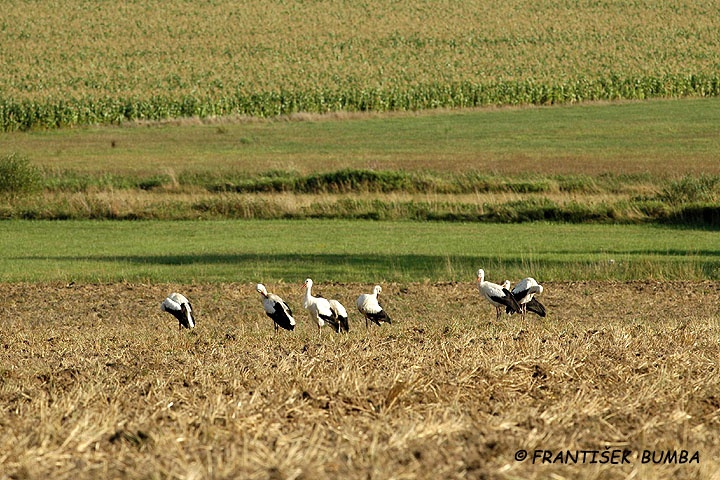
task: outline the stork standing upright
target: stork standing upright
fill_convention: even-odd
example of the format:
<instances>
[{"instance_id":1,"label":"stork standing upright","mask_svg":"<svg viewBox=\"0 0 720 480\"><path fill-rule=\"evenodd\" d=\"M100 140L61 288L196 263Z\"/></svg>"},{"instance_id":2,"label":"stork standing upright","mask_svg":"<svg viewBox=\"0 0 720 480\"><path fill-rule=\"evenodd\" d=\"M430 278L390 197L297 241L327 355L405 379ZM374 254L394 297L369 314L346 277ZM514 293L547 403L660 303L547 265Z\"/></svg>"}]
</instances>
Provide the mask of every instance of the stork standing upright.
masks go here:
<instances>
[{"instance_id":1,"label":"stork standing upright","mask_svg":"<svg viewBox=\"0 0 720 480\"><path fill-rule=\"evenodd\" d=\"M509 307L511 313L519 312L520 308L517 302L509 290L500 285L484 280L485 273L483 269L479 269L477 273L477 279L478 289L481 295L489 301L496 309L496 319L500 320L503 308Z\"/></svg>"},{"instance_id":2,"label":"stork standing upright","mask_svg":"<svg viewBox=\"0 0 720 480\"><path fill-rule=\"evenodd\" d=\"M537 314L542 317L545 317L546 313L544 307L534 296L543 293L543 288L533 277L526 277L516 284L512 291L513 296L519 305L522 319L524 320L528 310Z\"/></svg>"},{"instance_id":3,"label":"stork standing upright","mask_svg":"<svg viewBox=\"0 0 720 480\"><path fill-rule=\"evenodd\" d=\"M377 296L382 292L382 288L380 285L376 285L371 294L361 294L357 300L357 309L364 315L366 324L366 330L368 327L368 319L379 326L383 323L391 324L392 323L391 319L380 304Z\"/></svg>"},{"instance_id":4,"label":"stork standing upright","mask_svg":"<svg viewBox=\"0 0 720 480\"><path fill-rule=\"evenodd\" d=\"M338 332L338 323L333 312L329 301L321 296L316 297L312 295L311 289L312 291L313 281L309 278L307 278L302 287L306 289L303 306L307 309L310 314L312 320L315 321L318 327L318 331L320 334L321 329L326 323L331 325Z\"/></svg>"},{"instance_id":5,"label":"stork standing upright","mask_svg":"<svg viewBox=\"0 0 720 480\"><path fill-rule=\"evenodd\" d=\"M183 328L191 329L195 327L195 322L192 311L192 307L189 301L184 295L174 292L173 292L161 303L161 310L172 314L179 322L179 331Z\"/></svg>"},{"instance_id":6,"label":"stork standing upright","mask_svg":"<svg viewBox=\"0 0 720 480\"><path fill-rule=\"evenodd\" d=\"M266 313L273 321L276 334L277 334L279 327L289 331L294 330L296 323L291 310L289 306L285 303L283 299L277 295L267 292L266 287L262 284L257 284L256 289L261 295L264 309Z\"/></svg>"}]
</instances>

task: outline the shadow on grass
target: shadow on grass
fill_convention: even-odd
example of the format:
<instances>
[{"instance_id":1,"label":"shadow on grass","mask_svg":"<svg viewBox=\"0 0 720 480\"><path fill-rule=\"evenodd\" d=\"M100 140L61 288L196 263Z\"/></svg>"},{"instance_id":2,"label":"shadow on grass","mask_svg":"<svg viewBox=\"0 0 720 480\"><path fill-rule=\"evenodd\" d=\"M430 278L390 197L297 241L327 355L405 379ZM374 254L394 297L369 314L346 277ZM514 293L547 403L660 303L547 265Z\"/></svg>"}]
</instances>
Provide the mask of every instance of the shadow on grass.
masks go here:
<instances>
[{"instance_id":1,"label":"shadow on grass","mask_svg":"<svg viewBox=\"0 0 720 480\"><path fill-rule=\"evenodd\" d=\"M14 260L89 261L165 265L214 264L242 264L262 262L275 263L301 263L311 265L333 265L342 264L354 266L362 266L376 264L396 265L401 264L412 266L425 265L436 263L445 263L449 260L459 263L477 264L479 269L484 264L502 264L509 267L525 265L534 262L559 265L582 262L582 260L558 260L538 259L536 255L583 255L590 262L594 261L593 256L603 256L597 260L603 260L607 255L633 256L710 257L720 257L720 250L700 249L701 250L667 249L658 248L641 250L605 249L595 252L585 252L574 250L549 250L514 258L505 253L502 257L485 255L442 255L340 254L225 254L215 253L193 254L151 255L79 255L57 256L19 256L10 258Z\"/></svg>"},{"instance_id":2,"label":"shadow on grass","mask_svg":"<svg viewBox=\"0 0 720 480\"><path fill-rule=\"evenodd\" d=\"M501 258L494 256L413 255L370 254L366 255L319 254L187 254L175 255L102 255L32 256L15 257L11 260L32 261L82 262L102 262L142 266L190 267L206 265L211 266L235 266L238 271L261 270L286 273L293 276L296 272L316 273L345 271L350 272L376 272L380 274L387 272L401 272L405 276L431 276L436 272L446 272L450 270L461 273L462 277L474 278L477 269L482 268L489 272L500 270L529 270L531 266L537 265L562 267L568 263L561 260L543 260L537 262L531 259L511 258Z\"/></svg>"},{"instance_id":3,"label":"shadow on grass","mask_svg":"<svg viewBox=\"0 0 720 480\"><path fill-rule=\"evenodd\" d=\"M326 265L331 266L341 264L356 266L363 266L375 264L395 265L399 264L414 265L424 265L436 262L446 263L449 258L453 261L475 263L497 263L522 265L523 261L519 259L503 259L487 256L412 255L391 255L371 254L365 255L321 254L176 254L174 255L79 255L57 256L19 256L10 258L14 260L89 261L165 265L216 264L233 264L238 265L261 262L290 264L299 263L310 265Z\"/></svg>"},{"instance_id":4,"label":"shadow on grass","mask_svg":"<svg viewBox=\"0 0 720 480\"><path fill-rule=\"evenodd\" d=\"M483 267L489 281L500 283L505 280L533 276L541 281L549 279L580 280L593 278L622 280L652 277L681 279L688 276L714 280L720 277L720 252L716 250L688 251L679 250L647 251L603 251L592 255L569 251L569 257L554 252L551 258L535 258L487 255L458 256L454 255L328 254L199 254L149 255L103 255L29 256L9 258L16 261L68 263L60 269L73 278L96 278L92 273L95 268L104 272L97 278L107 278L107 269L96 266L104 262L122 278L132 278L149 275L159 281L183 277L229 281L263 280L298 281L309 276L318 282L389 281L425 281L435 279L474 282L476 271Z\"/></svg>"}]
</instances>

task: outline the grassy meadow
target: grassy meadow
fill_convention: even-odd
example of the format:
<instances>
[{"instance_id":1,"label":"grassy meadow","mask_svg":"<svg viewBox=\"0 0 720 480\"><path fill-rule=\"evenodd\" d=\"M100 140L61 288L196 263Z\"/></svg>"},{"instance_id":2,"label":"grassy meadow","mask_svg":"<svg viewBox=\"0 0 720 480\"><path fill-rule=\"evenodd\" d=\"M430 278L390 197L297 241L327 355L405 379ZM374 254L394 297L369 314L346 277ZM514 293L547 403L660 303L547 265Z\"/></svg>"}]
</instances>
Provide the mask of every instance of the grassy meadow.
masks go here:
<instances>
[{"instance_id":1,"label":"grassy meadow","mask_svg":"<svg viewBox=\"0 0 720 480\"><path fill-rule=\"evenodd\" d=\"M435 222L392 222L329 220L302 221L199 221L189 222L21 221L0 223L1 238L0 281L11 282L172 282L193 283L216 282L275 282L300 283L308 276L323 282L389 282L396 283L470 281L480 267L496 282L531 275L542 281L618 280L720 280L718 233L714 231L647 226L585 225L534 223L515 225Z\"/></svg>"},{"instance_id":2,"label":"grassy meadow","mask_svg":"<svg viewBox=\"0 0 720 480\"><path fill-rule=\"evenodd\" d=\"M299 219L318 218L522 223L532 221L684 225L713 228L720 224L720 163L716 161L720 146L716 130L720 117L717 98L531 108L490 109L413 114L298 117L294 120L154 123L144 127L99 127L3 134L5 157L0 157L0 192L14 173L1 167L10 159L20 164L14 177L27 178L28 188L21 192L4 189L9 199L0 206L0 219Z\"/></svg>"},{"instance_id":3,"label":"grassy meadow","mask_svg":"<svg viewBox=\"0 0 720 480\"><path fill-rule=\"evenodd\" d=\"M506 108L449 110L387 115L359 114L299 115L286 119L270 119L156 122L140 124L146 128L93 127L1 134L0 154L16 153L49 172L62 177L64 172L94 176L115 175L145 178L164 175L182 184L191 182L194 175L229 176L233 173L260 176L269 172L287 172L301 175L342 170L394 170L466 173L506 176L540 176L571 175L599 177L608 174L679 178L684 175L719 174L717 125L720 121L720 98L634 102L601 103L535 108Z\"/></svg>"}]
</instances>

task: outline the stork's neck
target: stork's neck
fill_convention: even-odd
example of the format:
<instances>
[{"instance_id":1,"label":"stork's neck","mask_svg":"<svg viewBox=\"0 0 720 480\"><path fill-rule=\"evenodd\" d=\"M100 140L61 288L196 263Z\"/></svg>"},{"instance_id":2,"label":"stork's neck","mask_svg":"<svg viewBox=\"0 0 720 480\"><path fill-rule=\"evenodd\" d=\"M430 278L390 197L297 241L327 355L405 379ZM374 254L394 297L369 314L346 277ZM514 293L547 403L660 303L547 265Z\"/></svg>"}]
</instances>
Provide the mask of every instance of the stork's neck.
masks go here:
<instances>
[{"instance_id":1,"label":"stork's neck","mask_svg":"<svg viewBox=\"0 0 720 480\"><path fill-rule=\"evenodd\" d=\"M313 298L311 292L312 284L307 284L306 287L305 295L304 300L304 308L307 308L312 302Z\"/></svg>"}]
</instances>

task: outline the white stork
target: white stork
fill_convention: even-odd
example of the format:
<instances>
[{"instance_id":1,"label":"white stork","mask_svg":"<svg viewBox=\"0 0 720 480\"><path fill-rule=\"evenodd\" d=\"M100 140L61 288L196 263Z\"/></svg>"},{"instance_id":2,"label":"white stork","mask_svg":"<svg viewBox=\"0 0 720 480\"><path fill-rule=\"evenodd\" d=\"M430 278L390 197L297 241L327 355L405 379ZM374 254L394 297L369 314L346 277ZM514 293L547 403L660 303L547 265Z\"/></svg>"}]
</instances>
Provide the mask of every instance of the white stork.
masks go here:
<instances>
[{"instance_id":1,"label":"white stork","mask_svg":"<svg viewBox=\"0 0 720 480\"><path fill-rule=\"evenodd\" d=\"M480 294L490 302L496 309L496 317L498 321L501 317L502 313L502 308L506 307L510 309L510 313L520 312L520 307L510 291L502 286L494 283L490 282L484 280L484 269L479 269L477 273L477 281Z\"/></svg>"},{"instance_id":2,"label":"white stork","mask_svg":"<svg viewBox=\"0 0 720 480\"><path fill-rule=\"evenodd\" d=\"M289 331L294 330L296 323L292 315L292 312L288 305L279 296L267 292L266 287L262 284L257 284L256 289L262 296L263 307L266 313L273 321L276 335L280 327Z\"/></svg>"},{"instance_id":3,"label":"white stork","mask_svg":"<svg viewBox=\"0 0 720 480\"><path fill-rule=\"evenodd\" d=\"M304 281L303 288L306 289L303 306L309 311L311 317L316 323L318 327L318 331L320 334L321 329L326 323L331 325L338 333L339 331L338 322L332 310L330 302L326 299L320 296L316 297L312 296L311 290L314 282L309 278Z\"/></svg>"},{"instance_id":4,"label":"white stork","mask_svg":"<svg viewBox=\"0 0 720 480\"><path fill-rule=\"evenodd\" d=\"M193 316L191 304L186 297L181 294L173 292L161 303L161 310L172 314L179 322L179 331L183 328L191 329L195 327L195 322Z\"/></svg>"},{"instance_id":5,"label":"white stork","mask_svg":"<svg viewBox=\"0 0 720 480\"><path fill-rule=\"evenodd\" d=\"M381 285L376 285L373 289L373 293L369 294L361 294L357 300L357 309L364 315L366 323L366 330L368 327L368 319L379 326L384 322L390 324L392 323L391 319L380 304L378 300L378 296L382 291Z\"/></svg>"},{"instance_id":6,"label":"white stork","mask_svg":"<svg viewBox=\"0 0 720 480\"><path fill-rule=\"evenodd\" d=\"M524 320L528 310L542 317L546 316L545 308L538 300L534 298L536 294L543 294L543 288L533 277L527 277L518 282L512 290L512 294L520 307L520 312L523 319Z\"/></svg>"}]
</instances>

